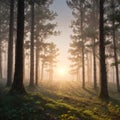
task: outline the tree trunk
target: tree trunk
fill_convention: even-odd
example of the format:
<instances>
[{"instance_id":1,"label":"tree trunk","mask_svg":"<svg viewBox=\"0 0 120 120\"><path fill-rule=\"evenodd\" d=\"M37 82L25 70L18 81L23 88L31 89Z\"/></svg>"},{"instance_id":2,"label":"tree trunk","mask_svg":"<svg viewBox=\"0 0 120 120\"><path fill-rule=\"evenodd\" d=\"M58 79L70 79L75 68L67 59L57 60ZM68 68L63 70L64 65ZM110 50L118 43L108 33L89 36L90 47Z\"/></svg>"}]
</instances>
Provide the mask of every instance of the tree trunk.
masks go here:
<instances>
[{"instance_id":1,"label":"tree trunk","mask_svg":"<svg viewBox=\"0 0 120 120\"><path fill-rule=\"evenodd\" d=\"M83 13L82 9L82 5L81 8L81 23L80 24L81 28L81 32L82 46L82 88L85 88L85 69L84 56L84 46L83 33L83 15L82 11Z\"/></svg>"},{"instance_id":2,"label":"tree trunk","mask_svg":"<svg viewBox=\"0 0 120 120\"><path fill-rule=\"evenodd\" d=\"M87 54L87 81L89 86L90 84L91 79L90 74L90 57L88 56L90 56L88 52Z\"/></svg>"},{"instance_id":3,"label":"tree trunk","mask_svg":"<svg viewBox=\"0 0 120 120\"><path fill-rule=\"evenodd\" d=\"M31 4L31 41L30 54L31 52L30 59L30 86L34 86L34 1L32 1Z\"/></svg>"},{"instance_id":4,"label":"tree trunk","mask_svg":"<svg viewBox=\"0 0 120 120\"><path fill-rule=\"evenodd\" d=\"M94 89L97 89L97 84L96 71L96 58L95 51L96 53L95 44L95 37L93 40L93 69L94 73L93 71L94 83Z\"/></svg>"},{"instance_id":5,"label":"tree trunk","mask_svg":"<svg viewBox=\"0 0 120 120\"><path fill-rule=\"evenodd\" d=\"M76 71L77 77L77 82L81 81L80 80L79 68L79 66Z\"/></svg>"},{"instance_id":6,"label":"tree trunk","mask_svg":"<svg viewBox=\"0 0 120 120\"><path fill-rule=\"evenodd\" d=\"M0 40L0 78L1 80L3 76L2 75L2 42Z\"/></svg>"},{"instance_id":7,"label":"tree trunk","mask_svg":"<svg viewBox=\"0 0 120 120\"><path fill-rule=\"evenodd\" d=\"M92 72L93 66L92 57L92 53L90 53L89 58L89 77L90 75L89 80L90 78L89 83L91 85L93 77L92 79Z\"/></svg>"},{"instance_id":8,"label":"tree trunk","mask_svg":"<svg viewBox=\"0 0 120 120\"><path fill-rule=\"evenodd\" d=\"M85 69L84 56L84 46L82 46L82 88L85 88Z\"/></svg>"},{"instance_id":9,"label":"tree trunk","mask_svg":"<svg viewBox=\"0 0 120 120\"><path fill-rule=\"evenodd\" d=\"M107 78L106 68L105 59L105 46L104 31L104 6L103 8L104 4L104 0L100 0L100 19L99 23L100 21L99 25L100 35L99 33L100 37L99 35L100 42L99 46L100 48L100 52L99 50L100 54L100 82L101 80L100 85L100 93L99 97L102 99L108 99L109 97L108 93Z\"/></svg>"},{"instance_id":10,"label":"tree trunk","mask_svg":"<svg viewBox=\"0 0 120 120\"><path fill-rule=\"evenodd\" d=\"M39 76L38 75L39 74L39 51L38 48L36 48L36 81L35 81L36 86L38 86L38 80L39 80ZM37 47L37 46L36 46Z\"/></svg>"},{"instance_id":11,"label":"tree trunk","mask_svg":"<svg viewBox=\"0 0 120 120\"><path fill-rule=\"evenodd\" d=\"M112 6L113 4L112 9L113 14L112 27L113 27L112 30L113 38L114 52L114 59L115 63L116 75L116 81L117 87L117 91L120 92L119 78L119 74L118 63L117 51L116 44L116 39L115 26L115 17L114 13L115 15L115 10L114 1L112 1Z\"/></svg>"},{"instance_id":12,"label":"tree trunk","mask_svg":"<svg viewBox=\"0 0 120 120\"><path fill-rule=\"evenodd\" d=\"M115 84L115 79L114 72L115 74L114 66L112 67L113 71L113 84Z\"/></svg>"},{"instance_id":13,"label":"tree trunk","mask_svg":"<svg viewBox=\"0 0 120 120\"><path fill-rule=\"evenodd\" d=\"M16 45L15 60L15 68L14 79L11 90L10 89L10 93L18 94L22 94L26 93L23 83L23 76L24 70L23 72L24 57L23 59L24 55L24 50L23 46L24 42L24 0L18 0L18 5L17 20L17 38Z\"/></svg>"},{"instance_id":14,"label":"tree trunk","mask_svg":"<svg viewBox=\"0 0 120 120\"><path fill-rule=\"evenodd\" d=\"M15 1L14 0L10 0L10 17L9 30L9 34L8 49L8 58L7 73L7 84L6 84L8 87L11 86L12 82L13 74L13 40L14 26L14 5Z\"/></svg>"},{"instance_id":15,"label":"tree trunk","mask_svg":"<svg viewBox=\"0 0 120 120\"><path fill-rule=\"evenodd\" d=\"M44 62L42 63L41 72L41 81L43 81L44 77Z\"/></svg>"}]
</instances>

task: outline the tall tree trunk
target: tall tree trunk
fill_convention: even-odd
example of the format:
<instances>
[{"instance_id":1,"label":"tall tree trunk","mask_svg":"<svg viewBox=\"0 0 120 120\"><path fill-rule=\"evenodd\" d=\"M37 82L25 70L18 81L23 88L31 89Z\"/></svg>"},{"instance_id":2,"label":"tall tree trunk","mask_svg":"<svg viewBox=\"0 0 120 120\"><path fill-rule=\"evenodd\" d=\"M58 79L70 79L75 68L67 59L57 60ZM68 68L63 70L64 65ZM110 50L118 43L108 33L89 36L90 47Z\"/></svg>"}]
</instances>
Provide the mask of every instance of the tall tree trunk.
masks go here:
<instances>
[{"instance_id":1,"label":"tall tree trunk","mask_svg":"<svg viewBox=\"0 0 120 120\"><path fill-rule=\"evenodd\" d=\"M24 70L23 72L24 57L23 59L24 55L24 50L23 46L24 42L24 0L18 0L18 5L17 20L17 39L16 44L15 59L15 69L14 78L11 90L9 91L12 93L22 94L25 93L25 89L23 83L23 76Z\"/></svg>"},{"instance_id":2,"label":"tall tree trunk","mask_svg":"<svg viewBox=\"0 0 120 120\"><path fill-rule=\"evenodd\" d=\"M3 76L2 75L2 42L0 40L0 78L1 80Z\"/></svg>"},{"instance_id":3,"label":"tall tree trunk","mask_svg":"<svg viewBox=\"0 0 120 120\"><path fill-rule=\"evenodd\" d=\"M10 0L10 17L9 30L9 34L8 49L8 58L7 73L7 84L6 84L8 87L11 86L12 82L13 74L13 40L14 26L14 5L15 1L14 0Z\"/></svg>"},{"instance_id":4,"label":"tall tree trunk","mask_svg":"<svg viewBox=\"0 0 120 120\"><path fill-rule=\"evenodd\" d=\"M96 74L97 76L96 72L97 74L96 67L96 53L95 55L96 51L96 43L95 45L96 41L96 37L95 39L96 34L94 37L93 35L93 73L94 87L95 91L97 88L97 77ZM96 6L95 8L96 4L96 0L93 0L92 2L93 6L92 11L92 16L94 20L97 19L98 16L96 14L97 10L96 12ZM97 28L96 29L97 26L93 23L93 28L95 32Z\"/></svg>"},{"instance_id":5,"label":"tall tree trunk","mask_svg":"<svg viewBox=\"0 0 120 120\"><path fill-rule=\"evenodd\" d=\"M44 62L42 63L41 72L41 81L43 81L44 77Z\"/></svg>"},{"instance_id":6,"label":"tall tree trunk","mask_svg":"<svg viewBox=\"0 0 120 120\"><path fill-rule=\"evenodd\" d=\"M38 80L39 80L39 76L38 75L39 74L39 51L38 48L36 48L36 81L35 81L36 86L38 86ZM36 46L37 47L37 46Z\"/></svg>"},{"instance_id":7,"label":"tall tree trunk","mask_svg":"<svg viewBox=\"0 0 120 120\"><path fill-rule=\"evenodd\" d=\"M31 5L31 41L30 54L31 52L30 59L30 86L34 86L34 1L32 0Z\"/></svg>"},{"instance_id":8,"label":"tall tree trunk","mask_svg":"<svg viewBox=\"0 0 120 120\"><path fill-rule=\"evenodd\" d=\"M83 33L83 15L82 11L83 13L82 8L82 4L81 6L81 23L80 21L81 32L82 46L82 88L85 88L85 69L84 56L84 46Z\"/></svg>"},{"instance_id":9,"label":"tall tree trunk","mask_svg":"<svg viewBox=\"0 0 120 120\"><path fill-rule=\"evenodd\" d=\"M80 79L78 78L80 77L79 70L79 66L76 71L77 77L77 81L78 83Z\"/></svg>"},{"instance_id":10,"label":"tall tree trunk","mask_svg":"<svg viewBox=\"0 0 120 120\"><path fill-rule=\"evenodd\" d=\"M113 14L112 27L113 27L112 30L113 38L114 52L114 59L115 63L116 75L116 81L117 87L117 91L120 92L119 78L119 74L118 63L117 51L116 40L115 25L115 14L114 16L115 12L115 5L113 4L115 4L113 0L112 2L112 10Z\"/></svg>"},{"instance_id":11,"label":"tall tree trunk","mask_svg":"<svg viewBox=\"0 0 120 120\"><path fill-rule=\"evenodd\" d=\"M112 69L113 73L113 84L115 84L115 78L114 74L115 70L114 71L114 66L112 66L113 71Z\"/></svg>"},{"instance_id":12,"label":"tall tree trunk","mask_svg":"<svg viewBox=\"0 0 120 120\"><path fill-rule=\"evenodd\" d=\"M90 84L90 79L91 81L90 74L90 57L88 56L90 56L88 52L87 55L87 81L89 86Z\"/></svg>"},{"instance_id":13,"label":"tall tree trunk","mask_svg":"<svg viewBox=\"0 0 120 120\"><path fill-rule=\"evenodd\" d=\"M6 73L7 69L7 46L5 46L6 48L4 55L4 78L7 79L7 71Z\"/></svg>"},{"instance_id":14,"label":"tall tree trunk","mask_svg":"<svg viewBox=\"0 0 120 120\"><path fill-rule=\"evenodd\" d=\"M105 59L105 46L104 31L104 6L103 8L104 4L104 0L100 0L100 18L99 25L100 35L99 33L100 37L99 35L100 42L99 46L100 48L100 52L99 50L100 54L100 82L101 80L100 85L100 93L99 97L102 99L108 99L109 97L108 93L107 78L106 68Z\"/></svg>"},{"instance_id":15,"label":"tall tree trunk","mask_svg":"<svg viewBox=\"0 0 120 120\"><path fill-rule=\"evenodd\" d=\"M93 40L93 72L94 70L93 74L94 84L94 89L97 89L97 84L96 71L96 58L95 51L96 53L95 44L95 37Z\"/></svg>"},{"instance_id":16,"label":"tall tree trunk","mask_svg":"<svg viewBox=\"0 0 120 120\"><path fill-rule=\"evenodd\" d=\"M85 68L84 55L84 46L82 46L82 88L85 88Z\"/></svg>"},{"instance_id":17,"label":"tall tree trunk","mask_svg":"<svg viewBox=\"0 0 120 120\"><path fill-rule=\"evenodd\" d=\"M92 79L92 72L93 66L92 57L92 53L90 53L89 58L89 77L90 75L89 80L90 78L89 83L91 85L93 77Z\"/></svg>"}]
</instances>

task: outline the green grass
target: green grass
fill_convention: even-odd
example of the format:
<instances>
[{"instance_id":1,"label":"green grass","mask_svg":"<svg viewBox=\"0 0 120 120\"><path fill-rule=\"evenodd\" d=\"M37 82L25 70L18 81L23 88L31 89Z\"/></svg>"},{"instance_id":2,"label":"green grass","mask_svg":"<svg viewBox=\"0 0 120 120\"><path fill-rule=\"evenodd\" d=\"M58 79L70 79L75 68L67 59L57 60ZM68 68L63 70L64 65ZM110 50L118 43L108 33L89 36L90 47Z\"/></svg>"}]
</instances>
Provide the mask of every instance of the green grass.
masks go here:
<instances>
[{"instance_id":1,"label":"green grass","mask_svg":"<svg viewBox=\"0 0 120 120\"><path fill-rule=\"evenodd\" d=\"M119 98L120 100L120 96L114 89L110 89L110 93L111 97L109 101L105 102L99 99L97 95L98 95L98 91L95 91L91 88L85 89L81 89L79 84L75 83L70 83L66 85L62 83L62 88L60 84L56 85L52 84L51 86L42 85L39 87L34 88L26 87L28 94L23 96L18 95L14 96L10 95L7 95L9 88L4 88L1 84L0 87L1 92L0 97L0 120L119 120L120 118L120 103Z\"/></svg>"}]
</instances>

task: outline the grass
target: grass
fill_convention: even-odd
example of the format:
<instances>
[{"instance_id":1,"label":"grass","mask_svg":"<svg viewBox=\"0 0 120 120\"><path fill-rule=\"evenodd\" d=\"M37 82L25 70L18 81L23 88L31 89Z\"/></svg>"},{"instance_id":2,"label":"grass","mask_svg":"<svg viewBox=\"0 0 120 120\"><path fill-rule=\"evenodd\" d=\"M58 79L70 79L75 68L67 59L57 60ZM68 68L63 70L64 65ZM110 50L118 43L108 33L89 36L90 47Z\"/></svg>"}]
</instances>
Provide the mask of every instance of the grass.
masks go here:
<instances>
[{"instance_id":1,"label":"grass","mask_svg":"<svg viewBox=\"0 0 120 120\"><path fill-rule=\"evenodd\" d=\"M90 88L85 89L81 89L79 84L74 82L72 84L71 82L68 84L63 84L61 83L56 85L54 84L47 86L49 85L42 85L39 87L34 88L26 87L28 94L23 96L18 95L14 96L10 95L7 95L9 88L4 88L1 84L0 87L1 92L0 97L0 120L119 120L120 118L120 103L119 98L120 100L120 95L112 89L112 91L110 88L110 93L111 97L109 101L105 102L98 99L98 91L94 91L94 89Z\"/></svg>"}]
</instances>

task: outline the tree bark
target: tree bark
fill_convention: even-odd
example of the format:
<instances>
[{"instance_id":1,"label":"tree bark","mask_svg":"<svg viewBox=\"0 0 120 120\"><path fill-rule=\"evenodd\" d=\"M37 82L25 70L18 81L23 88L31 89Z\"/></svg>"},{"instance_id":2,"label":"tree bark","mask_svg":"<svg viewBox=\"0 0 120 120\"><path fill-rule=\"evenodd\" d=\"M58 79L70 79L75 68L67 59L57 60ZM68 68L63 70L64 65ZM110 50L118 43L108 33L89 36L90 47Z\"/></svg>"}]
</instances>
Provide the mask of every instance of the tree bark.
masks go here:
<instances>
[{"instance_id":1,"label":"tree bark","mask_svg":"<svg viewBox=\"0 0 120 120\"><path fill-rule=\"evenodd\" d=\"M11 90L10 89L10 93L21 94L22 94L26 93L23 83L23 72L24 74L23 68L24 64L23 66L24 62L24 50L23 46L24 42L24 0L18 0L18 5L17 9L18 7L17 16L17 37L16 44L15 59L15 68L14 79Z\"/></svg>"},{"instance_id":2,"label":"tree bark","mask_svg":"<svg viewBox=\"0 0 120 120\"><path fill-rule=\"evenodd\" d=\"M81 20L80 25L81 29L81 33L82 47L82 88L85 88L85 69L84 56L84 46L83 33L83 15L82 11L83 13L82 8L82 4L81 7Z\"/></svg>"},{"instance_id":3,"label":"tree bark","mask_svg":"<svg viewBox=\"0 0 120 120\"><path fill-rule=\"evenodd\" d=\"M103 8L104 4L104 0L100 0L100 18L99 25L100 35L99 33L100 37L99 35L100 42L99 46L100 50L99 53L100 51L100 93L99 97L102 99L108 99L109 97L108 93L107 78L106 68L105 59L105 46L104 31L104 6Z\"/></svg>"},{"instance_id":4,"label":"tree bark","mask_svg":"<svg viewBox=\"0 0 120 120\"><path fill-rule=\"evenodd\" d=\"M93 40L93 72L94 70L93 75L94 83L94 87L95 91L97 88L97 84L96 71L96 58L95 51L96 53L95 49L96 51L95 46L95 37Z\"/></svg>"},{"instance_id":5,"label":"tree bark","mask_svg":"<svg viewBox=\"0 0 120 120\"><path fill-rule=\"evenodd\" d=\"M31 5L31 41L30 54L31 52L30 59L30 84L28 85L33 86L34 86L34 1L32 0Z\"/></svg>"},{"instance_id":6,"label":"tree bark","mask_svg":"<svg viewBox=\"0 0 120 120\"><path fill-rule=\"evenodd\" d=\"M84 46L82 46L82 88L85 88L85 69L84 56Z\"/></svg>"},{"instance_id":7,"label":"tree bark","mask_svg":"<svg viewBox=\"0 0 120 120\"><path fill-rule=\"evenodd\" d=\"M41 83L44 79L44 61L42 62L41 73Z\"/></svg>"},{"instance_id":8,"label":"tree bark","mask_svg":"<svg viewBox=\"0 0 120 120\"><path fill-rule=\"evenodd\" d=\"M87 59L87 81L89 86L90 84L91 79L90 74L90 56L89 58L90 54L89 56L90 53L87 53L87 57L86 55Z\"/></svg>"},{"instance_id":9,"label":"tree bark","mask_svg":"<svg viewBox=\"0 0 120 120\"><path fill-rule=\"evenodd\" d=\"M39 74L39 51L38 48L36 48L36 81L35 81L36 86L38 86L38 80L39 80L39 76L38 75ZM37 47L37 46L36 46Z\"/></svg>"},{"instance_id":10,"label":"tree bark","mask_svg":"<svg viewBox=\"0 0 120 120\"><path fill-rule=\"evenodd\" d=\"M2 75L2 42L0 40L0 78L1 80L3 76Z\"/></svg>"},{"instance_id":11,"label":"tree bark","mask_svg":"<svg viewBox=\"0 0 120 120\"><path fill-rule=\"evenodd\" d=\"M114 1L112 1L112 10L113 14L112 27L113 27L112 30L113 39L114 51L114 59L115 63L116 75L116 81L117 87L117 91L120 92L119 78L119 74L118 63L117 51L116 44L116 38L115 25L115 18L114 13L115 15L115 10Z\"/></svg>"},{"instance_id":12,"label":"tree bark","mask_svg":"<svg viewBox=\"0 0 120 120\"><path fill-rule=\"evenodd\" d=\"M13 40L14 26L14 5L15 1L14 0L10 0L10 17L9 30L9 34L8 49L8 58L7 73L7 82L6 86L9 86L7 87L11 86L13 77Z\"/></svg>"}]
</instances>

